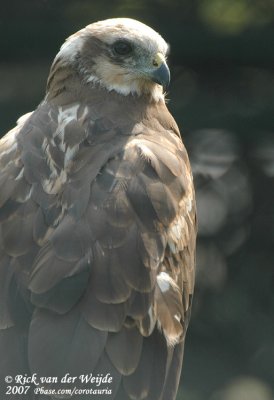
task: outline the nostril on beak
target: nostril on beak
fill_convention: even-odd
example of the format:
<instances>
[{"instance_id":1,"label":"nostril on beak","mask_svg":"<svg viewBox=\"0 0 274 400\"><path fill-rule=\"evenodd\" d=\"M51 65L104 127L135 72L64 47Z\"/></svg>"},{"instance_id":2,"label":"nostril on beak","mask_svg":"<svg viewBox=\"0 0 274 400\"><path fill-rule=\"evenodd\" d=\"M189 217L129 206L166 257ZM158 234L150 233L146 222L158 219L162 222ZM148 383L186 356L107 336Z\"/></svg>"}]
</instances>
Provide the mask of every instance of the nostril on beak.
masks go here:
<instances>
[{"instance_id":1,"label":"nostril on beak","mask_svg":"<svg viewBox=\"0 0 274 400\"><path fill-rule=\"evenodd\" d=\"M158 68L162 65L165 60L163 55L161 53L157 53L154 57L152 63L154 67Z\"/></svg>"}]
</instances>

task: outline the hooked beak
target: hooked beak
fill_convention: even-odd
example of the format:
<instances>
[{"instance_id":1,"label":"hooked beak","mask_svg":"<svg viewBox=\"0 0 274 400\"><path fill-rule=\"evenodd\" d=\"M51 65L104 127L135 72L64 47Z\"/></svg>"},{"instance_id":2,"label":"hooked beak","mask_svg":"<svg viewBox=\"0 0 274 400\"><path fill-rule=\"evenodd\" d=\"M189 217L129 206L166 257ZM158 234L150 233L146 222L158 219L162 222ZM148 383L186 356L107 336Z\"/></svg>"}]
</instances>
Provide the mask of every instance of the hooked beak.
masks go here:
<instances>
[{"instance_id":1,"label":"hooked beak","mask_svg":"<svg viewBox=\"0 0 274 400\"><path fill-rule=\"evenodd\" d=\"M168 88L170 81L170 71L167 65L164 57L161 53L157 53L154 59L153 60L153 64L154 68L151 74L150 75L151 80L158 84L162 85L164 90L164 91Z\"/></svg>"}]
</instances>

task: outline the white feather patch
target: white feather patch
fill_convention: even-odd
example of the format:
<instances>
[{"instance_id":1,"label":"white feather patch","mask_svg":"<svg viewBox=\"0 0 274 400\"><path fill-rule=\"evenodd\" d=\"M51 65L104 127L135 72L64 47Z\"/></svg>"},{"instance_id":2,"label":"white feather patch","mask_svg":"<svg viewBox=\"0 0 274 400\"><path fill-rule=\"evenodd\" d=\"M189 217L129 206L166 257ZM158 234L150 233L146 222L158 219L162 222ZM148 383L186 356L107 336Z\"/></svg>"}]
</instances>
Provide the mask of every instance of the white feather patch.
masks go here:
<instances>
[{"instance_id":1,"label":"white feather patch","mask_svg":"<svg viewBox=\"0 0 274 400\"><path fill-rule=\"evenodd\" d=\"M157 282L160 289L162 293L163 293L167 292L170 288L177 289L178 291L178 287L174 280L165 272L161 272L161 273L157 275Z\"/></svg>"},{"instance_id":2,"label":"white feather patch","mask_svg":"<svg viewBox=\"0 0 274 400\"><path fill-rule=\"evenodd\" d=\"M61 47L59 52L56 57L61 57L70 62L74 60L76 55L81 51L84 41L83 42L83 37L80 35L71 35L65 42Z\"/></svg>"},{"instance_id":3,"label":"white feather patch","mask_svg":"<svg viewBox=\"0 0 274 400\"><path fill-rule=\"evenodd\" d=\"M86 81L88 83L98 84L103 87L109 91L114 91L124 96L133 95L142 96L143 92L142 88L137 80L128 81L124 83L119 82L105 82L101 77L101 79L94 75L90 74ZM150 94L152 98L157 102L161 101L159 100L165 101L165 96L160 85L155 84L151 88Z\"/></svg>"}]
</instances>

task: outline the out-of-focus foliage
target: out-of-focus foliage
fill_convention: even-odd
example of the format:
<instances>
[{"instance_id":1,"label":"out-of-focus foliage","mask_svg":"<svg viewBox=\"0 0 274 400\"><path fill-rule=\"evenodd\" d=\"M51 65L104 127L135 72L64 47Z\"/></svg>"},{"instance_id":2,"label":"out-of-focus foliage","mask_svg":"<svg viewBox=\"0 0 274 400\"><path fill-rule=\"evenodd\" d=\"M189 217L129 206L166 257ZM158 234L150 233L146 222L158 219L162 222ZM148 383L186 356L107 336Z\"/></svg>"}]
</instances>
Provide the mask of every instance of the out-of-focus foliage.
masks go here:
<instances>
[{"instance_id":1,"label":"out-of-focus foliage","mask_svg":"<svg viewBox=\"0 0 274 400\"><path fill-rule=\"evenodd\" d=\"M168 95L170 108L180 126L191 160L196 184L199 225L197 260L197 281L192 320L187 339L181 391L177 400L270 400L274 398L274 168L274 4L273 0L51 0L2 0L0 16L0 122L2 135L12 126L20 115L33 109L43 97L49 65L65 38L88 23L111 17L125 16L139 19L158 30L171 45L170 63L173 81Z\"/></svg>"},{"instance_id":2,"label":"out-of-focus foliage","mask_svg":"<svg viewBox=\"0 0 274 400\"><path fill-rule=\"evenodd\" d=\"M237 399L246 400L273 400L271 388L269 386L254 378L241 377L234 380L228 385L226 386L224 390L220 391L214 393L210 400L233 400Z\"/></svg>"},{"instance_id":3,"label":"out-of-focus foliage","mask_svg":"<svg viewBox=\"0 0 274 400\"><path fill-rule=\"evenodd\" d=\"M236 34L250 27L258 27L266 25L272 21L271 11L274 12L274 4L272 0L263 0L259 1L253 0L202 0L200 4L199 10L202 21L203 20L214 30L225 33Z\"/></svg>"}]
</instances>

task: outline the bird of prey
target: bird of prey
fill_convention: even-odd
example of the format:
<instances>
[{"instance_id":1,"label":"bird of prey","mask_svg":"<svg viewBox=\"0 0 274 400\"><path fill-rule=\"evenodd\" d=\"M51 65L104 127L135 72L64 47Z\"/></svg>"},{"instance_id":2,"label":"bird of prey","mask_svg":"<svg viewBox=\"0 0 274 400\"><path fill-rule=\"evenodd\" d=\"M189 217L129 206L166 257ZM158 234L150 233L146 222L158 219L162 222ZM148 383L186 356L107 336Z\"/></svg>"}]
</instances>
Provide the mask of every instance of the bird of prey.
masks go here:
<instances>
[{"instance_id":1,"label":"bird of prey","mask_svg":"<svg viewBox=\"0 0 274 400\"><path fill-rule=\"evenodd\" d=\"M185 336L189 320L194 283L196 224L195 198L190 164L176 124L165 104L165 92L170 76L166 60L168 46L161 36L143 23L128 18L119 18L93 23L68 38L54 60L49 75L45 97L36 110L20 118L16 127L0 140L0 352L1 388L7 396L8 385L3 379L7 375L17 379L17 386L31 382L27 393L12 392L12 399L82 399L93 398L113 400L175 400L181 369Z\"/></svg>"}]
</instances>

